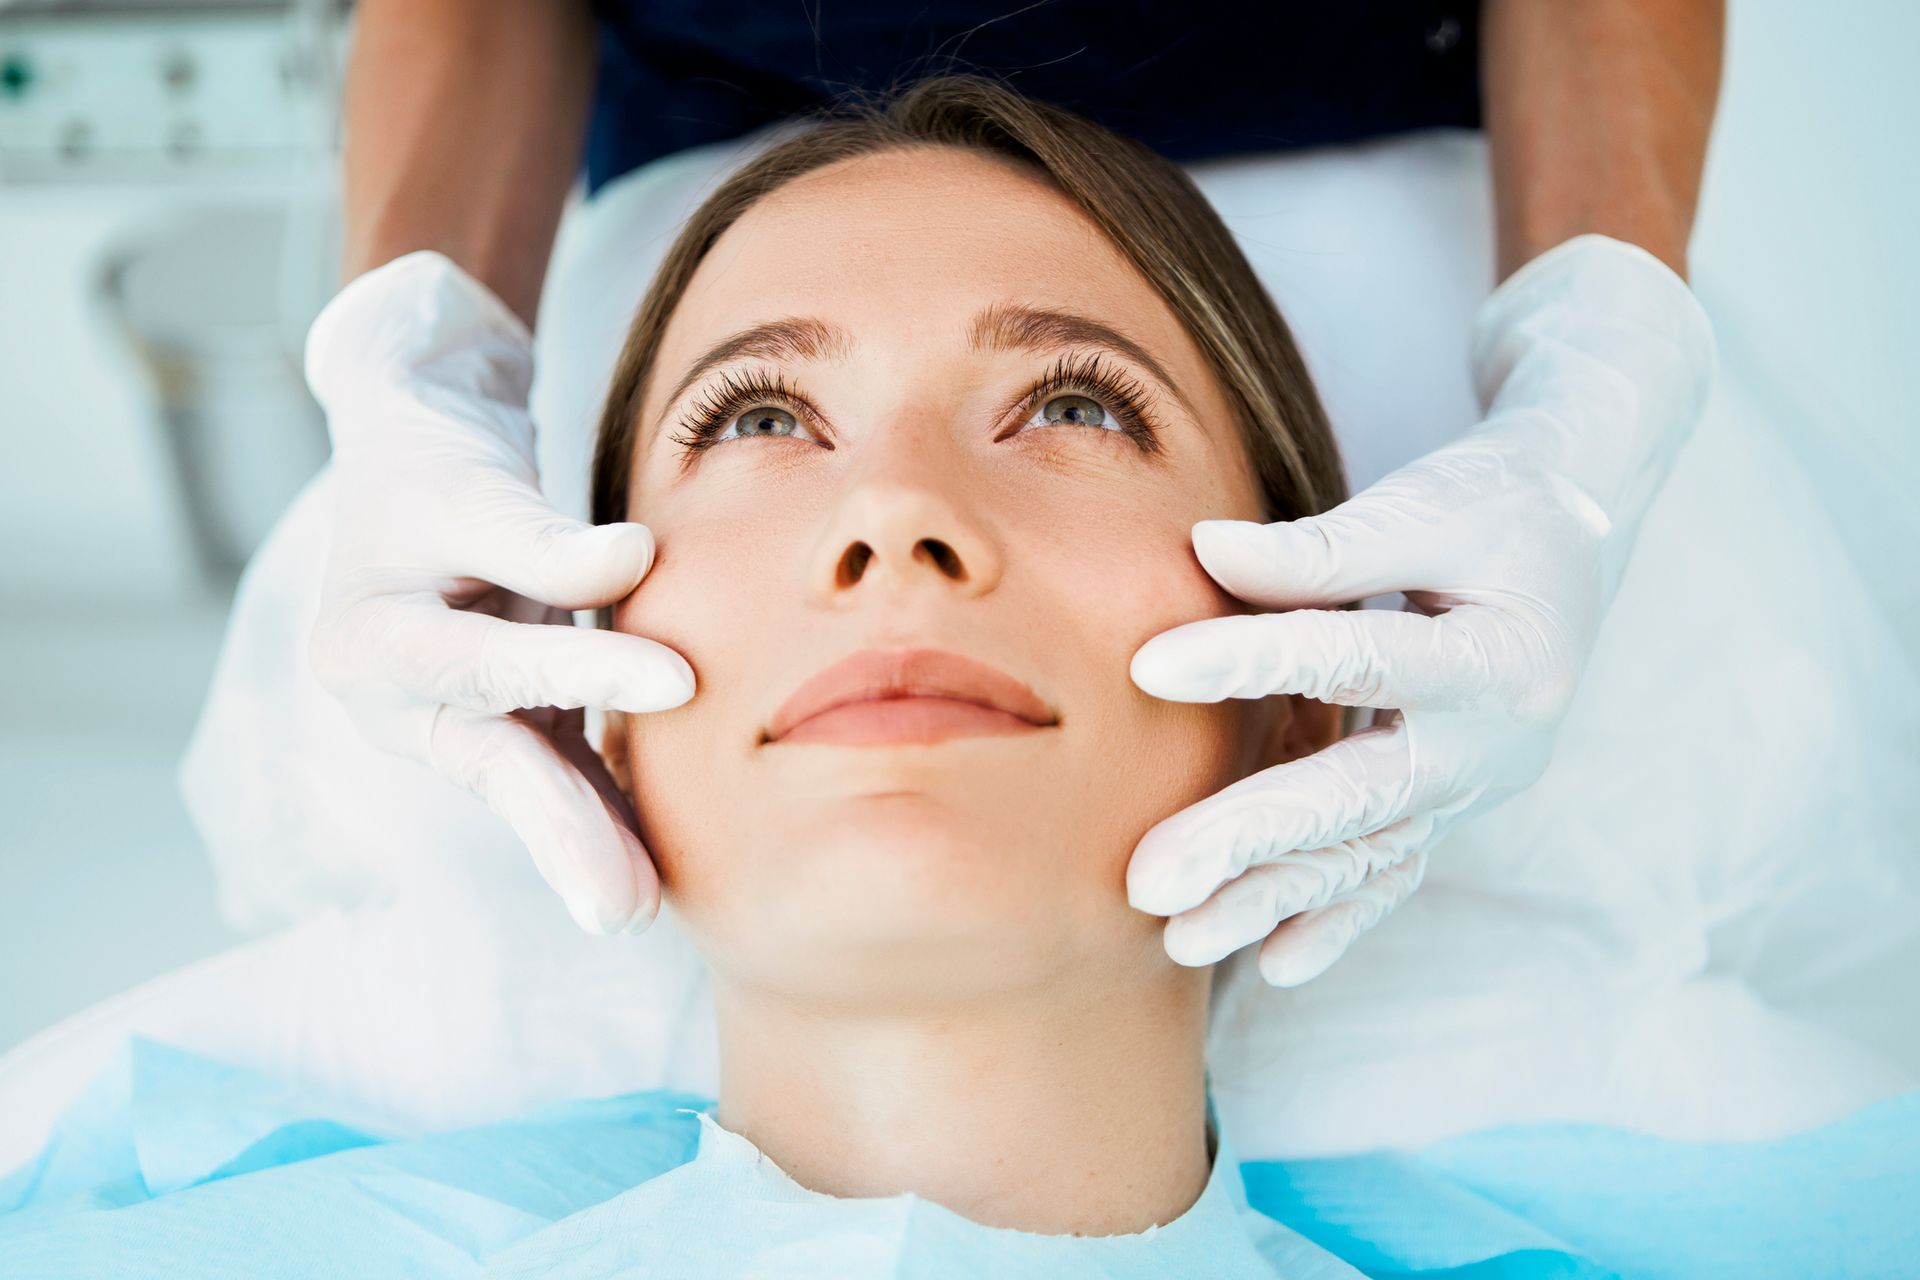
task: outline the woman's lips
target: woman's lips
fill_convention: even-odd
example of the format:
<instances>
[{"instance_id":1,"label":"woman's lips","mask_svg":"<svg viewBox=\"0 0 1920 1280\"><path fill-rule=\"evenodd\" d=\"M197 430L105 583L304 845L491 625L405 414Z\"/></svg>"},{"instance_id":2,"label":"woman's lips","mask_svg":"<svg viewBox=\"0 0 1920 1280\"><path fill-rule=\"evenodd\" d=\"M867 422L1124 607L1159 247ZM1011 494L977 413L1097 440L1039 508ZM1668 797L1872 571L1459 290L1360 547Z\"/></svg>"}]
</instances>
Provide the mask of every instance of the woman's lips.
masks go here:
<instances>
[{"instance_id":1,"label":"woman's lips","mask_svg":"<svg viewBox=\"0 0 1920 1280\"><path fill-rule=\"evenodd\" d=\"M806 718L781 737L778 742L857 745L929 743L955 737L1036 732L1042 728L1001 709L940 697L912 696L846 703Z\"/></svg>"},{"instance_id":2,"label":"woman's lips","mask_svg":"<svg viewBox=\"0 0 1920 1280\"><path fill-rule=\"evenodd\" d=\"M994 666L941 649L864 650L832 665L800 685L775 714L767 732L767 742L809 742L842 744L932 742L955 736L1016 733L1058 724L1058 715L1025 684Z\"/></svg>"}]
</instances>

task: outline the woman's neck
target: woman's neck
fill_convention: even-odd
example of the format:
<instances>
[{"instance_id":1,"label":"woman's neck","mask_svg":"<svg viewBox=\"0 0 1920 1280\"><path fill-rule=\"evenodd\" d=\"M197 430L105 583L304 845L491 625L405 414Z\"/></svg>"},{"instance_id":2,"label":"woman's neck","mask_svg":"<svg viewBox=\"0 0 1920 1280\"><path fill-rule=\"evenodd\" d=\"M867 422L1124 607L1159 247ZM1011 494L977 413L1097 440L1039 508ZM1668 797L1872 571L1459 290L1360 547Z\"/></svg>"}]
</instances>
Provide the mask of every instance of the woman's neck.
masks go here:
<instances>
[{"instance_id":1,"label":"woman's neck","mask_svg":"<svg viewBox=\"0 0 1920 1280\"><path fill-rule=\"evenodd\" d=\"M1158 987L1070 993L1056 986L977 1007L920 1016L824 1014L786 999L732 989L715 978L722 1082L716 1120L746 1138L805 1188L841 1197L885 1196L909 1191L984 1225L1049 1234L1126 1235L1174 1220L1198 1199L1211 1170L1205 1138L1204 1045L1208 971L1174 969Z\"/></svg>"}]
</instances>

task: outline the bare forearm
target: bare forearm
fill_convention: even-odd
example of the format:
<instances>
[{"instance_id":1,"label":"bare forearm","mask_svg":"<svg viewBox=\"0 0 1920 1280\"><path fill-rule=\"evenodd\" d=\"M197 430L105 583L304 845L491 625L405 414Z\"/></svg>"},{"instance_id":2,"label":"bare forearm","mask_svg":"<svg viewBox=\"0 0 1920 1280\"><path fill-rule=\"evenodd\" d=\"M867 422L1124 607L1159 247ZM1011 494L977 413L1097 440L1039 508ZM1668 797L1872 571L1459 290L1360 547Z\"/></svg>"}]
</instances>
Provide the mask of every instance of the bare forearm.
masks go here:
<instances>
[{"instance_id":1,"label":"bare forearm","mask_svg":"<svg viewBox=\"0 0 1920 1280\"><path fill-rule=\"evenodd\" d=\"M1491 151L1501 279L1543 251L1575 235L1594 231L1641 246L1685 276L1687 251L1719 86L1724 29L1724 0L1487 0L1483 24L1482 67L1484 116Z\"/></svg>"},{"instance_id":2,"label":"bare forearm","mask_svg":"<svg viewBox=\"0 0 1920 1280\"><path fill-rule=\"evenodd\" d=\"M343 278L349 279L415 249L437 249L486 284L532 326L559 218L580 156L593 78L593 25L585 0L364 0L358 7L345 96Z\"/></svg>"}]
</instances>

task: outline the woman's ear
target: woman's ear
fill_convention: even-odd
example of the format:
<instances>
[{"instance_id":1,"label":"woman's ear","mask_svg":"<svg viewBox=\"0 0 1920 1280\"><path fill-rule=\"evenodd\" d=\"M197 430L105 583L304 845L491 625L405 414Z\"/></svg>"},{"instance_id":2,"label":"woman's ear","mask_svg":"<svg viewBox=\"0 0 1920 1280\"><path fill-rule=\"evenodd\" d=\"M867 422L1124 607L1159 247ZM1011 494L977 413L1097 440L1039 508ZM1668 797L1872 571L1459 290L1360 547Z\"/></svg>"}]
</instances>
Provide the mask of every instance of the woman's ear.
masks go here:
<instances>
[{"instance_id":1,"label":"woman's ear","mask_svg":"<svg viewBox=\"0 0 1920 1280\"><path fill-rule=\"evenodd\" d=\"M1340 738L1345 708L1298 695L1286 695L1269 700L1273 705L1272 718L1260 747L1256 771L1309 755L1330 745Z\"/></svg>"},{"instance_id":2,"label":"woman's ear","mask_svg":"<svg viewBox=\"0 0 1920 1280\"><path fill-rule=\"evenodd\" d=\"M599 754L615 784L631 805L632 799L627 713L610 709L602 712L603 726L599 748Z\"/></svg>"}]
</instances>

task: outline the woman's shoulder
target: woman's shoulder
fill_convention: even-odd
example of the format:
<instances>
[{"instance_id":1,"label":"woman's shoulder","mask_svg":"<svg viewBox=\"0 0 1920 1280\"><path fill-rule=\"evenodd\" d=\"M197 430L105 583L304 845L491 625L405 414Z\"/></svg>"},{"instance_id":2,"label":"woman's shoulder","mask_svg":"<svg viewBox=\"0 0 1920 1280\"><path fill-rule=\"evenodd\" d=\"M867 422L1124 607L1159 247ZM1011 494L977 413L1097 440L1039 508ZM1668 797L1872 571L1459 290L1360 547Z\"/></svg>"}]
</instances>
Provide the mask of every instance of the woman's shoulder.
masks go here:
<instances>
[{"instance_id":1,"label":"woman's shoulder","mask_svg":"<svg viewBox=\"0 0 1920 1280\"><path fill-rule=\"evenodd\" d=\"M136 1038L66 1112L36 1159L0 1181L0 1273L42 1276L205 1274L216 1260L235 1274L298 1274L298 1259L309 1256L327 1273L469 1275L495 1249L686 1162L698 1146L698 1115L712 1103L699 1095L663 1090L543 1105L503 1121L422 1134L385 1133L342 1100L311 1095L288 1082Z\"/></svg>"}]
</instances>

